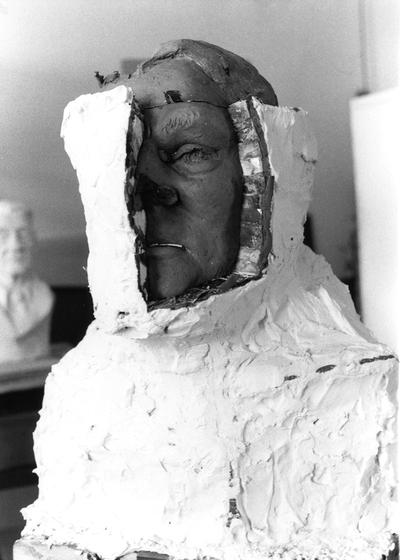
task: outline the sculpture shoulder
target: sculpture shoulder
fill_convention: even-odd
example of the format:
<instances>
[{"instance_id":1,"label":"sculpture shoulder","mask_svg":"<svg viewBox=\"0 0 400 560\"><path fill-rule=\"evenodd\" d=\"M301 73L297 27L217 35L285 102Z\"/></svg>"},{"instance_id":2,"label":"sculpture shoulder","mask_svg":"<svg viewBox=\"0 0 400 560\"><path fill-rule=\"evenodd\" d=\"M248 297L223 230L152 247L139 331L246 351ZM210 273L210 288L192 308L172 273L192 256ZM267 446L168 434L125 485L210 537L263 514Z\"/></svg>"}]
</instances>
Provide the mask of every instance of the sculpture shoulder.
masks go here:
<instances>
[{"instance_id":1,"label":"sculpture shoulder","mask_svg":"<svg viewBox=\"0 0 400 560\"><path fill-rule=\"evenodd\" d=\"M330 317L337 328L342 329L352 335L360 337L370 343L376 343L376 341L371 333L362 322L355 308L348 286L343 283L334 273L330 265L322 255L315 254L309 247L303 246L302 250L299 254L299 258L297 264L297 273L304 291L312 300L312 306L315 312L315 306L319 305L320 311L324 317ZM322 317L318 318L322 321Z\"/></svg>"},{"instance_id":2,"label":"sculpture shoulder","mask_svg":"<svg viewBox=\"0 0 400 560\"><path fill-rule=\"evenodd\" d=\"M37 277L33 277L32 280L32 297L34 298L35 302L43 311L43 313L49 313L53 307L54 301L54 296L53 292L49 286L43 281Z\"/></svg>"}]
</instances>

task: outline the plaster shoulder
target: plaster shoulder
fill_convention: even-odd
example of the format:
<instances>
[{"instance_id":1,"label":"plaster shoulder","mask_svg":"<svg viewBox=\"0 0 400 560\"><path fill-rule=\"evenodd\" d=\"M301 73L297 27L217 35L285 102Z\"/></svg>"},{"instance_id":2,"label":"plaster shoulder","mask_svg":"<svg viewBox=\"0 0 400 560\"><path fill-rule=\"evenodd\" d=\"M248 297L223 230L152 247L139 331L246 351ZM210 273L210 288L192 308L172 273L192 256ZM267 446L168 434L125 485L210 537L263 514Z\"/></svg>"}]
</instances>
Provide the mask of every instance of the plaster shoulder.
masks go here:
<instances>
[{"instance_id":1,"label":"plaster shoulder","mask_svg":"<svg viewBox=\"0 0 400 560\"><path fill-rule=\"evenodd\" d=\"M367 551L370 543L388 537L391 516L382 504L388 501L395 483L389 455L393 440L394 407L388 395L388 382L396 372L396 360L381 347L343 329L341 324L328 325L323 347L318 344L317 337L307 343L291 329L285 329L284 313L298 313L300 332L313 324L301 299L292 298L289 311L280 310L275 320L268 319L268 311L257 321L259 333L269 332L268 345L256 337L207 335L185 338L169 336L134 341L102 332L94 324L83 341L54 367L47 381L43 410L35 435L35 450L41 487L38 501L23 512L28 522L24 534L32 538L45 533L53 544L70 542L110 559L132 550L152 550L181 558L205 555L221 558L259 558L285 544L302 550L345 550L351 541ZM327 305L324 298L313 296L311 307ZM232 517L232 499L239 514Z\"/></svg>"}]
</instances>

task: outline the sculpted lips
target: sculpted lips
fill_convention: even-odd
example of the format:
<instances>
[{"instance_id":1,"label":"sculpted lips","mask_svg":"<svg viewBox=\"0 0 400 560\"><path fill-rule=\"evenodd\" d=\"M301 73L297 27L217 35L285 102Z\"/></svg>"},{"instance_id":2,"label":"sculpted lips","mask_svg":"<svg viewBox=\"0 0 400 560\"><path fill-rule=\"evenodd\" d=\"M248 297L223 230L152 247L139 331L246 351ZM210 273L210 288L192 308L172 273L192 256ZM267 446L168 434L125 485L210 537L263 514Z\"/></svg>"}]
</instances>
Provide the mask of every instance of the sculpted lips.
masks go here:
<instances>
[{"instance_id":1,"label":"sculpted lips","mask_svg":"<svg viewBox=\"0 0 400 560\"><path fill-rule=\"evenodd\" d=\"M147 244L146 249L146 253L150 256L164 256L164 257L176 255L176 253L182 251L187 251L184 245L176 243L164 242L154 242Z\"/></svg>"},{"instance_id":2,"label":"sculpted lips","mask_svg":"<svg viewBox=\"0 0 400 560\"><path fill-rule=\"evenodd\" d=\"M148 245L148 248L159 247L172 247L181 249L185 249L185 247L183 245L175 243L159 242L155 242L157 243L152 243Z\"/></svg>"}]
</instances>

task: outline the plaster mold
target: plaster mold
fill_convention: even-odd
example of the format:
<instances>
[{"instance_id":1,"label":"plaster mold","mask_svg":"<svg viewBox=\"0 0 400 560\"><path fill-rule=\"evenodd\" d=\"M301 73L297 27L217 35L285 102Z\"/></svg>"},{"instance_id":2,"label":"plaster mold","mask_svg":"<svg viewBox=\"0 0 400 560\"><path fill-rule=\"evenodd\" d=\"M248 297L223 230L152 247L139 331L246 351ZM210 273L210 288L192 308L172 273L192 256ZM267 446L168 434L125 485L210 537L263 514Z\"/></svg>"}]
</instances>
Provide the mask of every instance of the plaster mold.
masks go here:
<instances>
[{"instance_id":1,"label":"plaster mold","mask_svg":"<svg viewBox=\"0 0 400 560\"><path fill-rule=\"evenodd\" d=\"M266 106L254 99L250 102L263 132L273 182L271 227L272 247L266 268L260 277L255 268L253 280L189 306L148 310L139 284L135 258L135 232L130 227L124 195L126 186L126 141L132 96L129 88L121 86L106 92L78 98L66 108L63 129L66 148L77 171L87 219L90 250L88 276L96 307L96 318L82 342L54 366L47 380L43 408L34 439L40 488L38 501L25 509L25 542L45 541L50 545L70 545L109 560L140 550L149 550L179 558L213 557L222 560L300 559L378 560L388 549L396 515L393 498L395 480L391 458L395 409L392 398L397 362L389 349L375 342L356 314L346 288L334 276L327 262L302 244L302 229L310 196L316 149L304 111ZM260 171L260 164L242 148L240 152L245 178ZM240 137L240 114L249 116L247 102L240 102L230 109ZM253 247L257 254L252 262L258 264L261 252Z\"/></svg>"}]
</instances>

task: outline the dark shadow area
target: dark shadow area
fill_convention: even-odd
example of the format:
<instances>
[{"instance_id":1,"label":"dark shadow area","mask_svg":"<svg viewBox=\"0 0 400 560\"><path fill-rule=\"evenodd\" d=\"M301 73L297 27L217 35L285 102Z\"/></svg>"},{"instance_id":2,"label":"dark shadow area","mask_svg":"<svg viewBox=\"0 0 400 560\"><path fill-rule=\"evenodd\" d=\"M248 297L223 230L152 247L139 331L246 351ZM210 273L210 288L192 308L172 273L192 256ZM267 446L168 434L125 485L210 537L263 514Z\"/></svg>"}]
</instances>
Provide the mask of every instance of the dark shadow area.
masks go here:
<instances>
[{"instance_id":1,"label":"dark shadow area","mask_svg":"<svg viewBox=\"0 0 400 560\"><path fill-rule=\"evenodd\" d=\"M0 465L0 490L15 488L37 484L37 476L32 472L35 466L32 435L39 417L38 412L42 406L43 394L43 388L37 388L29 390L18 391L0 394L0 438L2 450Z\"/></svg>"},{"instance_id":2,"label":"dark shadow area","mask_svg":"<svg viewBox=\"0 0 400 560\"><path fill-rule=\"evenodd\" d=\"M85 334L88 326L93 321L93 306L92 301L88 287L58 287L51 287L55 295L55 303L52 317L50 338L52 343L66 342L74 346L79 343Z\"/></svg>"},{"instance_id":3,"label":"dark shadow area","mask_svg":"<svg viewBox=\"0 0 400 560\"><path fill-rule=\"evenodd\" d=\"M390 551L388 555L384 555L382 556L382 560L399 560L399 539L398 535L394 534L393 533L392 537L394 545L394 550Z\"/></svg>"},{"instance_id":4,"label":"dark shadow area","mask_svg":"<svg viewBox=\"0 0 400 560\"><path fill-rule=\"evenodd\" d=\"M310 249L315 250L314 245L314 234L313 227L312 218L308 213L304 226L304 244L308 246Z\"/></svg>"}]
</instances>

